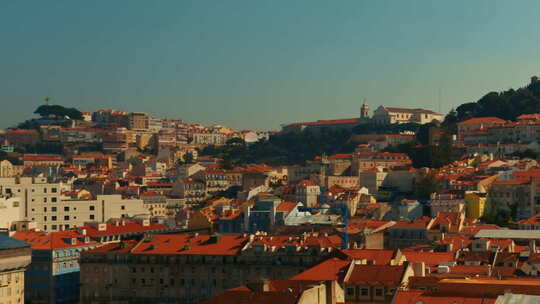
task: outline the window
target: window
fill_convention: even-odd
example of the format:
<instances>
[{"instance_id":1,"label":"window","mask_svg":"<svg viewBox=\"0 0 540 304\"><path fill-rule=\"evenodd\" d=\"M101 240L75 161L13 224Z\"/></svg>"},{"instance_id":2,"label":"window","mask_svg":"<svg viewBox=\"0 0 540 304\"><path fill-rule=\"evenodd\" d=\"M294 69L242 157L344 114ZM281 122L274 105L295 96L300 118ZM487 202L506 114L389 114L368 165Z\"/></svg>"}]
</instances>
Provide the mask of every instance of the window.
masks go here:
<instances>
[{"instance_id":1,"label":"window","mask_svg":"<svg viewBox=\"0 0 540 304\"><path fill-rule=\"evenodd\" d=\"M69 211L70 210L69 206L65 206L64 209L64 211Z\"/></svg>"},{"instance_id":2,"label":"window","mask_svg":"<svg viewBox=\"0 0 540 304\"><path fill-rule=\"evenodd\" d=\"M354 287L347 287L346 292L347 296L354 296L355 292L355 291Z\"/></svg>"},{"instance_id":3,"label":"window","mask_svg":"<svg viewBox=\"0 0 540 304\"><path fill-rule=\"evenodd\" d=\"M51 211L54 212L58 211L57 210L57 207L51 207Z\"/></svg>"},{"instance_id":4,"label":"window","mask_svg":"<svg viewBox=\"0 0 540 304\"><path fill-rule=\"evenodd\" d=\"M383 288L375 288L375 296L378 297L382 297L383 295Z\"/></svg>"},{"instance_id":5,"label":"window","mask_svg":"<svg viewBox=\"0 0 540 304\"><path fill-rule=\"evenodd\" d=\"M67 216L64 216L64 220L69 220L69 216L65 215Z\"/></svg>"},{"instance_id":6,"label":"window","mask_svg":"<svg viewBox=\"0 0 540 304\"><path fill-rule=\"evenodd\" d=\"M47 216L44 216L44 221L47 221Z\"/></svg>"},{"instance_id":7,"label":"window","mask_svg":"<svg viewBox=\"0 0 540 304\"><path fill-rule=\"evenodd\" d=\"M52 197L51 200L51 202L57 202L57 198L56 197Z\"/></svg>"},{"instance_id":8,"label":"window","mask_svg":"<svg viewBox=\"0 0 540 304\"><path fill-rule=\"evenodd\" d=\"M47 197L43 198L43 202L47 203L45 202L47 202L47 198L45 198Z\"/></svg>"},{"instance_id":9,"label":"window","mask_svg":"<svg viewBox=\"0 0 540 304\"><path fill-rule=\"evenodd\" d=\"M95 206L89 206L89 210L92 211L96 210L95 209Z\"/></svg>"},{"instance_id":10,"label":"window","mask_svg":"<svg viewBox=\"0 0 540 304\"><path fill-rule=\"evenodd\" d=\"M46 230L47 230L47 225L43 225L43 229Z\"/></svg>"},{"instance_id":11,"label":"window","mask_svg":"<svg viewBox=\"0 0 540 304\"><path fill-rule=\"evenodd\" d=\"M57 230L57 225L52 225L51 229L53 230Z\"/></svg>"},{"instance_id":12,"label":"window","mask_svg":"<svg viewBox=\"0 0 540 304\"><path fill-rule=\"evenodd\" d=\"M44 207L44 212L47 212L47 207Z\"/></svg>"},{"instance_id":13,"label":"window","mask_svg":"<svg viewBox=\"0 0 540 304\"><path fill-rule=\"evenodd\" d=\"M121 207L121 210L125 210L125 206L123 204Z\"/></svg>"},{"instance_id":14,"label":"window","mask_svg":"<svg viewBox=\"0 0 540 304\"><path fill-rule=\"evenodd\" d=\"M57 193L57 188L51 188L51 192L53 193Z\"/></svg>"},{"instance_id":15,"label":"window","mask_svg":"<svg viewBox=\"0 0 540 304\"><path fill-rule=\"evenodd\" d=\"M57 220L57 216L52 216L51 219L52 221L56 221ZM53 227L55 226L57 225L53 225ZM53 229L55 229L54 227Z\"/></svg>"},{"instance_id":16,"label":"window","mask_svg":"<svg viewBox=\"0 0 540 304\"><path fill-rule=\"evenodd\" d=\"M95 220L95 217L92 213L90 216L89 214L89 219L93 220L94 218Z\"/></svg>"},{"instance_id":17,"label":"window","mask_svg":"<svg viewBox=\"0 0 540 304\"><path fill-rule=\"evenodd\" d=\"M363 296L368 296L369 294L369 289L367 288L360 288L360 295Z\"/></svg>"}]
</instances>

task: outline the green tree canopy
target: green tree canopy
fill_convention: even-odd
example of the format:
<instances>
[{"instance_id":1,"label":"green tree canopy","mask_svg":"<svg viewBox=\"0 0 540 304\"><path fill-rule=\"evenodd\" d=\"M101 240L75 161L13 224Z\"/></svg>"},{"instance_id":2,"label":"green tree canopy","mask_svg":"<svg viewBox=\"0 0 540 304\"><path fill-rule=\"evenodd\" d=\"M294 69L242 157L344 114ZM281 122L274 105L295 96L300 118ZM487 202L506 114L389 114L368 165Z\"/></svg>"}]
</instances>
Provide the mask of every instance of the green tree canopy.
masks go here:
<instances>
[{"instance_id":1,"label":"green tree canopy","mask_svg":"<svg viewBox=\"0 0 540 304\"><path fill-rule=\"evenodd\" d=\"M35 114L39 114L40 116L45 117L52 115L58 117L67 117L74 120L80 120L83 118L82 113L78 110L74 108L68 108L58 105L40 105L34 112Z\"/></svg>"}]
</instances>

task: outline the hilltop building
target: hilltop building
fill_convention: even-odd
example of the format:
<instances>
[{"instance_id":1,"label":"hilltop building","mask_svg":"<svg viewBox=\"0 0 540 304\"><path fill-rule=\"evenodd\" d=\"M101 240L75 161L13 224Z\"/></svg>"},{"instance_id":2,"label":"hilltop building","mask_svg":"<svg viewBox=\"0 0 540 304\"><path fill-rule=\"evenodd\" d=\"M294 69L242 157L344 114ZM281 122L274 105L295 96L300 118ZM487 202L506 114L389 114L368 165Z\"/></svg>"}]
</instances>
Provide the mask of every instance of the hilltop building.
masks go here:
<instances>
[{"instance_id":1,"label":"hilltop building","mask_svg":"<svg viewBox=\"0 0 540 304\"><path fill-rule=\"evenodd\" d=\"M351 129L360 124L370 122L380 124L415 123L422 124L431 122L434 120L442 122L444 118L443 115L430 110L420 109L395 108L391 107L379 106L374 112L372 117L370 117L369 106L365 100L360 107L360 116L357 118L352 118L329 120L320 120L312 122L295 122L282 126L282 133L296 132L300 132L306 129L318 130L325 129Z\"/></svg>"}]
</instances>

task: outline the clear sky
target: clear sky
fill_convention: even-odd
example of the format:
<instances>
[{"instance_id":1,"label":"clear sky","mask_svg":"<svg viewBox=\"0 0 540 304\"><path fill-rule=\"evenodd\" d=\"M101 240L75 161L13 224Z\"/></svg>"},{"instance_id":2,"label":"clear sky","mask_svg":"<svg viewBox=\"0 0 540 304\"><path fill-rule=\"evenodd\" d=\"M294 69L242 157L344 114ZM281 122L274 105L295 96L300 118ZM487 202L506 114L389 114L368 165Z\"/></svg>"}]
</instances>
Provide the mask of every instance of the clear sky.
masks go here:
<instances>
[{"instance_id":1,"label":"clear sky","mask_svg":"<svg viewBox=\"0 0 540 304\"><path fill-rule=\"evenodd\" d=\"M366 98L372 110L379 105L439 109L439 89L442 113L464 102L475 101L485 93L526 85L530 76L540 73L540 1L474 0L454 1L412 0L408 1L316 0L199 0L187 1L175 0L31 1L1 0L0 8L0 127L7 127L30 117L45 96L50 96L52 103L76 107L81 110L116 109L147 112L163 118L179 118L192 122L228 125L237 128L278 129L280 124L296 121L357 117L362 98Z\"/></svg>"}]
</instances>

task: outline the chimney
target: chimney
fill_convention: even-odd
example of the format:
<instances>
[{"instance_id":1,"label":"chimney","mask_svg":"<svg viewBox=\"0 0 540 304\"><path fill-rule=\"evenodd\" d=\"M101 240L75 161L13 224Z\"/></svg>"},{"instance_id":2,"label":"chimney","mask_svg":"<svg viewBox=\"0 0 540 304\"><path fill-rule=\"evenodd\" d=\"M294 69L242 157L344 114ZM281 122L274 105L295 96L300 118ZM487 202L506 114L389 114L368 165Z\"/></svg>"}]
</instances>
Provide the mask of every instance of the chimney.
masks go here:
<instances>
[{"instance_id":1,"label":"chimney","mask_svg":"<svg viewBox=\"0 0 540 304\"><path fill-rule=\"evenodd\" d=\"M247 287L256 292L266 292L270 291L270 282L268 279L262 278L258 278L260 279L255 279L247 284Z\"/></svg>"},{"instance_id":2,"label":"chimney","mask_svg":"<svg viewBox=\"0 0 540 304\"><path fill-rule=\"evenodd\" d=\"M211 235L210 236L207 242L207 243L211 244L215 244L219 242L220 238L220 235L219 235L215 233Z\"/></svg>"},{"instance_id":3,"label":"chimney","mask_svg":"<svg viewBox=\"0 0 540 304\"><path fill-rule=\"evenodd\" d=\"M425 266L425 262L415 262L417 263L413 263L412 268L413 266L414 276L422 277L425 277L426 273L425 271L426 267Z\"/></svg>"}]
</instances>

